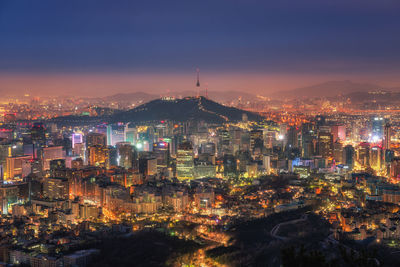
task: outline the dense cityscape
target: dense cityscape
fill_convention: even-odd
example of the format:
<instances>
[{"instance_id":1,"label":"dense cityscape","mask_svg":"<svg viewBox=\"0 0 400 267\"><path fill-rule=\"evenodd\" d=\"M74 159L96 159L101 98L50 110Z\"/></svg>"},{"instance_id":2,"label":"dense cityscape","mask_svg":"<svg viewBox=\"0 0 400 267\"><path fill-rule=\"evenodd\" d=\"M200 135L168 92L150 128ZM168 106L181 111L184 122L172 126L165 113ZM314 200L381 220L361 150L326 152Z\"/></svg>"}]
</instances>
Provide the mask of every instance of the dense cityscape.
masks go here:
<instances>
[{"instance_id":1,"label":"dense cityscape","mask_svg":"<svg viewBox=\"0 0 400 267\"><path fill-rule=\"evenodd\" d=\"M186 1L78 0L0 0L0 267L248 267L365 267L400 266L400 0L297 0L218 0Z\"/></svg>"},{"instance_id":2,"label":"dense cityscape","mask_svg":"<svg viewBox=\"0 0 400 267\"><path fill-rule=\"evenodd\" d=\"M122 103L104 101L88 105L89 100L59 101L27 96L2 105L3 112L1 129L0 160L2 173L1 198L1 262L17 265L46 266L94 266L123 265L132 260L147 265L195 266L224 266L268 264L290 266L290 261L320 262L375 266L398 262L395 256L400 249L400 159L399 116L393 113L393 103L379 102L380 109L369 109L363 102L359 105L344 104L321 98L288 100L272 106L270 99L255 97L245 103L229 102L242 109L217 103L199 90L203 95L176 98L172 96L156 99L132 109L113 109ZM273 108L254 113L255 104ZM291 250L292 244L302 244L304 251ZM385 93L378 90L366 93L378 97ZM132 247L129 252L123 248L142 243L143 247ZM174 120L180 112L189 116ZM301 112L295 106L309 106ZM155 253L147 253L150 246Z\"/></svg>"}]
</instances>

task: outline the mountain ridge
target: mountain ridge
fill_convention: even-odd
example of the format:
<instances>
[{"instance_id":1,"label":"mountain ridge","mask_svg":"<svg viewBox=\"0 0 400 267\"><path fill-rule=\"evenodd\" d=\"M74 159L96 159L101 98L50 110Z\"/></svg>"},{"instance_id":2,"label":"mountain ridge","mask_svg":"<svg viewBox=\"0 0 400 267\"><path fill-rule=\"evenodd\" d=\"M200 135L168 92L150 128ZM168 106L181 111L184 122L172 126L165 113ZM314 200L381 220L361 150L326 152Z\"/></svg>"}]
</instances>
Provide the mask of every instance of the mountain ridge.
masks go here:
<instances>
[{"instance_id":1,"label":"mountain ridge","mask_svg":"<svg viewBox=\"0 0 400 267\"><path fill-rule=\"evenodd\" d=\"M119 93L99 98L100 99L110 101L143 102L143 103L160 98L165 97L169 97L182 98L187 97L196 96L199 92L188 90L184 91L174 91L166 93L155 94L143 92L141 91L137 92L123 93ZM257 97L256 95L251 93L243 92L232 90L225 91L208 91L208 97L217 101L224 102L229 102L236 101L240 98L244 101L250 101L256 99ZM203 89L200 93L200 95L205 97L205 93Z\"/></svg>"},{"instance_id":2,"label":"mountain ridge","mask_svg":"<svg viewBox=\"0 0 400 267\"><path fill-rule=\"evenodd\" d=\"M340 95L345 95L358 92L365 92L379 90L400 91L400 88L396 87L385 87L378 85L370 83L361 83L355 82L348 80L344 80L340 81L329 81L309 86L298 88L291 90L282 91L273 93L270 96L273 98L279 98L286 97L284 98L321 97L332 97Z\"/></svg>"},{"instance_id":3,"label":"mountain ridge","mask_svg":"<svg viewBox=\"0 0 400 267\"><path fill-rule=\"evenodd\" d=\"M241 120L243 114L246 114L250 120L261 120L262 116L251 112L231 107L225 106L207 98L202 96L197 97L187 97L180 99L173 98L157 99L151 101L128 111L121 112L111 117L111 121L132 122L159 121L164 120L180 121L197 120L202 120L213 123L219 123L237 121Z\"/></svg>"}]
</instances>

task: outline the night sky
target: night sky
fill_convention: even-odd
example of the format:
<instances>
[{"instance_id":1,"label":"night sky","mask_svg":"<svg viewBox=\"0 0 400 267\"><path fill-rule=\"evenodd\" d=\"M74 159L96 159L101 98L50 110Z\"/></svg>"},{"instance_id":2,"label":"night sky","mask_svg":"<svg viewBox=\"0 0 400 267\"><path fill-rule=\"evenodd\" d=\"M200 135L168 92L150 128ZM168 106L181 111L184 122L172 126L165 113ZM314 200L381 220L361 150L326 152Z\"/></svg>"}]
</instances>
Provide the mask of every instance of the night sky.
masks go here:
<instances>
[{"instance_id":1,"label":"night sky","mask_svg":"<svg viewBox=\"0 0 400 267\"><path fill-rule=\"evenodd\" d=\"M196 66L201 69L202 79L209 83L210 90L242 90L266 93L282 89L294 88L327 80L348 79L400 86L400 0L258 0L181 0L134 1L74 0L65 1L45 0L1 0L0 5L0 91L6 94L10 91L43 94L49 92L64 94L77 93L89 95L93 93L108 94L115 92L142 91L193 90Z\"/></svg>"}]
</instances>

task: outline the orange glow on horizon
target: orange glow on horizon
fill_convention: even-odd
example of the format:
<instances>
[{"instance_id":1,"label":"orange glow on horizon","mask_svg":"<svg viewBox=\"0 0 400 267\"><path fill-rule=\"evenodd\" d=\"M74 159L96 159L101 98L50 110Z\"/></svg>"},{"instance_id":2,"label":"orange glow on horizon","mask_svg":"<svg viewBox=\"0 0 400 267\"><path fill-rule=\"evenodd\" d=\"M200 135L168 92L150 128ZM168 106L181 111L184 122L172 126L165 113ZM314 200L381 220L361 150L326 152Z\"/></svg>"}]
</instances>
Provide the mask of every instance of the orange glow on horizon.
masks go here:
<instances>
[{"instance_id":1,"label":"orange glow on horizon","mask_svg":"<svg viewBox=\"0 0 400 267\"><path fill-rule=\"evenodd\" d=\"M113 73L62 74L56 74L52 73L46 74L18 73L0 73L1 86L0 89L3 92L11 92L22 95L27 94L34 96L42 95L61 96L65 95L94 96L105 96L118 93L137 92L145 92L153 94L167 94L168 92L197 91L195 84L195 77L193 73L186 73L182 74L172 73L125 73L121 74ZM311 75L289 74L241 73L208 73L204 72L202 76L202 83L208 83L208 92L230 90L248 92L267 96L271 93L283 90L290 90L332 80L354 79L357 80L367 78L357 77L346 77L342 75ZM396 81L385 80L385 84L396 84ZM384 85L382 78L381 85Z\"/></svg>"}]
</instances>

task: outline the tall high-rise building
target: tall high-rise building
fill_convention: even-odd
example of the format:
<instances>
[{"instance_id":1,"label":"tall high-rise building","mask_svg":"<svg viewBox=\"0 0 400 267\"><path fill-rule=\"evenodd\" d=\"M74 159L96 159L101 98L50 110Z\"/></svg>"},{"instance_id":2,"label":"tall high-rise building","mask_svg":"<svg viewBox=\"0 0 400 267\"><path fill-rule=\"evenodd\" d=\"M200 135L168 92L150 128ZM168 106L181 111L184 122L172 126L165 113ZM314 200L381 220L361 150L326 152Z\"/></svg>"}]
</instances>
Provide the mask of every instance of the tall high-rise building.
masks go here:
<instances>
[{"instance_id":1,"label":"tall high-rise building","mask_svg":"<svg viewBox=\"0 0 400 267\"><path fill-rule=\"evenodd\" d=\"M372 131L371 135L373 143L374 142L376 142L382 139L383 137L383 133L384 119L381 117L374 117L372 120Z\"/></svg>"},{"instance_id":2,"label":"tall high-rise building","mask_svg":"<svg viewBox=\"0 0 400 267\"><path fill-rule=\"evenodd\" d=\"M399 178L400 176L400 158L395 158L391 161L390 166L390 176L393 178Z\"/></svg>"},{"instance_id":3,"label":"tall high-rise building","mask_svg":"<svg viewBox=\"0 0 400 267\"><path fill-rule=\"evenodd\" d=\"M41 157L43 166L43 170L50 170L50 161L58 159L62 159L66 157L65 156L62 146L55 146L51 147L46 147L42 149L41 153Z\"/></svg>"},{"instance_id":4,"label":"tall high-rise building","mask_svg":"<svg viewBox=\"0 0 400 267\"><path fill-rule=\"evenodd\" d=\"M317 154L323 157L328 157L332 156L333 144L333 138L331 133L327 132L321 132L318 134L317 149Z\"/></svg>"},{"instance_id":5,"label":"tall high-rise building","mask_svg":"<svg viewBox=\"0 0 400 267\"><path fill-rule=\"evenodd\" d=\"M176 159L176 175L178 179L192 179L194 176L193 172L194 166L194 156L192 144L189 142L184 142L179 145L178 148Z\"/></svg>"},{"instance_id":6,"label":"tall high-rise building","mask_svg":"<svg viewBox=\"0 0 400 267\"><path fill-rule=\"evenodd\" d=\"M344 162L343 161L343 144L337 141L333 143L333 157L336 163L336 164Z\"/></svg>"},{"instance_id":7,"label":"tall high-rise building","mask_svg":"<svg viewBox=\"0 0 400 267\"><path fill-rule=\"evenodd\" d=\"M219 139L219 146L218 150L224 153L230 151L231 137L230 132L226 130L220 130L218 131Z\"/></svg>"},{"instance_id":8,"label":"tall high-rise building","mask_svg":"<svg viewBox=\"0 0 400 267\"><path fill-rule=\"evenodd\" d=\"M132 168L133 164L133 159L134 161L133 155L134 155L133 151L133 147L130 142L119 142L116 144L117 152L117 165L123 167L127 169Z\"/></svg>"},{"instance_id":9,"label":"tall high-rise building","mask_svg":"<svg viewBox=\"0 0 400 267\"><path fill-rule=\"evenodd\" d=\"M237 161L233 155L229 154L225 154L223 159L223 163L224 177L233 177L237 175ZM246 165L244 165L244 168L246 168ZM245 163L247 163L246 161Z\"/></svg>"},{"instance_id":10,"label":"tall high-rise building","mask_svg":"<svg viewBox=\"0 0 400 267\"><path fill-rule=\"evenodd\" d=\"M109 167L109 150L107 147L99 145L97 145L89 147L88 152L89 150L89 165L94 166Z\"/></svg>"},{"instance_id":11,"label":"tall high-rise building","mask_svg":"<svg viewBox=\"0 0 400 267\"><path fill-rule=\"evenodd\" d=\"M4 144L0 144L0 164L5 170L6 166L6 159L13 156L12 153L12 145L8 143ZM2 176L1 178L3 178Z\"/></svg>"},{"instance_id":12,"label":"tall high-rise building","mask_svg":"<svg viewBox=\"0 0 400 267\"><path fill-rule=\"evenodd\" d=\"M315 122L318 127L323 126L326 124L326 120L325 116L321 115L317 115L315 118Z\"/></svg>"},{"instance_id":13,"label":"tall high-rise building","mask_svg":"<svg viewBox=\"0 0 400 267\"><path fill-rule=\"evenodd\" d=\"M343 164L349 166L349 167L351 170L354 166L354 160L355 150L353 146L349 145L348 145L344 147L343 152L343 161L342 159Z\"/></svg>"},{"instance_id":14,"label":"tall high-rise building","mask_svg":"<svg viewBox=\"0 0 400 267\"><path fill-rule=\"evenodd\" d=\"M170 156L170 151L169 144L170 143L161 141L153 144L153 153L157 160L157 167L160 168L164 168L169 166Z\"/></svg>"},{"instance_id":15,"label":"tall high-rise building","mask_svg":"<svg viewBox=\"0 0 400 267\"><path fill-rule=\"evenodd\" d=\"M30 159L23 160L22 163L22 177L24 178L28 176L29 174L33 174L39 177L42 171L42 165L40 160L36 159L28 158Z\"/></svg>"},{"instance_id":16,"label":"tall high-rise building","mask_svg":"<svg viewBox=\"0 0 400 267\"><path fill-rule=\"evenodd\" d=\"M333 138L333 142L335 142L339 140L341 141L345 141L346 139L346 129L345 125L332 125L331 127L331 131Z\"/></svg>"},{"instance_id":17,"label":"tall high-rise building","mask_svg":"<svg viewBox=\"0 0 400 267\"><path fill-rule=\"evenodd\" d=\"M363 166L370 166L370 144L365 142L363 143L362 143L358 146L358 150L357 159L359 163Z\"/></svg>"},{"instance_id":18,"label":"tall high-rise building","mask_svg":"<svg viewBox=\"0 0 400 267\"><path fill-rule=\"evenodd\" d=\"M157 173L157 159L149 157L140 157L139 159L138 170L139 168L139 173L145 176L149 176L156 175Z\"/></svg>"},{"instance_id":19,"label":"tall high-rise building","mask_svg":"<svg viewBox=\"0 0 400 267\"><path fill-rule=\"evenodd\" d=\"M269 155L263 155L263 162L262 160L263 165L262 165L265 172L265 173L269 175L271 171L271 156Z\"/></svg>"},{"instance_id":20,"label":"tall high-rise building","mask_svg":"<svg viewBox=\"0 0 400 267\"><path fill-rule=\"evenodd\" d=\"M17 178L23 178L23 164L26 160L30 160L33 159L29 156L17 156L15 157L7 157L6 162L6 171L4 176L4 180L6 181L10 181Z\"/></svg>"},{"instance_id":21,"label":"tall high-rise building","mask_svg":"<svg viewBox=\"0 0 400 267\"><path fill-rule=\"evenodd\" d=\"M136 145L138 136L138 132L136 128L130 128L128 124L126 128L126 141L131 143L131 145Z\"/></svg>"},{"instance_id":22,"label":"tall high-rise building","mask_svg":"<svg viewBox=\"0 0 400 267\"><path fill-rule=\"evenodd\" d=\"M384 131L383 146L384 149L388 149L389 150L391 146L391 138L392 132L391 125L388 123L386 123L384 127Z\"/></svg>"},{"instance_id":23,"label":"tall high-rise building","mask_svg":"<svg viewBox=\"0 0 400 267\"><path fill-rule=\"evenodd\" d=\"M386 149L384 152L385 153L384 156L385 163L388 164L394 159L394 152L395 151Z\"/></svg>"},{"instance_id":24,"label":"tall high-rise building","mask_svg":"<svg viewBox=\"0 0 400 267\"><path fill-rule=\"evenodd\" d=\"M277 138L277 133L276 131L272 131L267 129L264 129L263 133L264 137L263 143L266 148L271 149L272 149L273 146Z\"/></svg>"},{"instance_id":25,"label":"tall high-rise building","mask_svg":"<svg viewBox=\"0 0 400 267\"><path fill-rule=\"evenodd\" d=\"M106 141L106 135L100 133L90 132L92 133L88 133L86 137L86 145L87 147L99 145L104 146L106 146L107 142Z\"/></svg>"},{"instance_id":26,"label":"tall high-rise building","mask_svg":"<svg viewBox=\"0 0 400 267\"><path fill-rule=\"evenodd\" d=\"M315 138L316 133L314 125L310 123L306 123L302 125L301 132L301 149L302 157L307 158L311 158L315 153L315 148L314 144Z\"/></svg>"},{"instance_id":27,"label":"tall high-rise building","mask_svg":"<svg viewBox=\"0 0 400 267\"><path fill-rule=\"evenodd\" d=\"M376 171L380 171L382 166L382 150L379 146L375 146L371 148L370 159L370 166Z\"/></svg>"},{"instance_id":28,"label":"tall high-rise building","mask_svg":"<svg viewBox=\"0 0 400 267\"><path fill-rule=\"evenodd\" d=\"M216 151L216 147L214 143L203 143L200 148L201 152L201 153L205 154L204 153L211 155L215 155Z\"/></svg>"},{"instance_id":29,"label":"tall high-rise building","mask_svg":"<svg viewBox=\"0 0 400 267\"><path fill-rule=\"evenodd\" d=\"M85 162L86 158L86 148L84 144L85 143L76 143L72 151L72 156L78 156L84 160Z\"/></svg>"},{"instance_id":30,"label":"tall high-rise building","mask_svg":"<svg viewBox=\"0 0 400 267\"><path fill-rule=\"evenodd\" d=\"M69 186L68 179L64 178L47 178L44 184L44 195L50 199L62 199L64 200L69 199Z\"/></svg>"},{"instance_id":31,"label":"tall high-rise building","mask_svg":"<svg viewBox=\"0 0 400 267\"><path fill-rule=\"evenodd\" d=\"M250 133L250 151L252 152L257 148L262 149L264 145L263 135L263 131L261 130L252 130Z\"/></svg>"},{"instance_id":32,"label":"tall high-rise building","mask_svg":"<svg viewBox=\"0 0 400 267\"><path fill-rule=\"evenodd\" d=\"M126 129L125 125L121 123L116 123L118 124L112 124L107 126L107 145L115 146L117 142L124 142L126 139L125 131Z\"/></svg>"},{"instance_id":33,"label":"tall high-rise building","mask_svg":"<svg viewBox=\"0 0 400 267\"><path fill-rule=\"evenodd\" d=\"M297 148L298 146L298 137L299 129L296 127L290 127L287 132L287 147L290 148Z\"/></svg>"},{"instance_id":34,"label":"tall high-rise building","mask_svg":"<svg viewBox=\"0 0 400 267\"><path fill-rule=\"evenodd\" d=\"M34 123L34 124L31 129L31 138L33 143L38 145L41 146L45 145L46 141L46 131L45 127L43 123Z\"/></svg>"},{"instance_id":35,"label":"tall high-rise building","mask_svg":"<svg viewBox=\"0 0 400 267\"><path fill-rule=\"evenodd\" d=\"M83 135L80 133L73 133L71 137L72 144L72 148L76 147L75 146L75 144L79 144L83 143Z\"/></svg>"}]
</instances>

